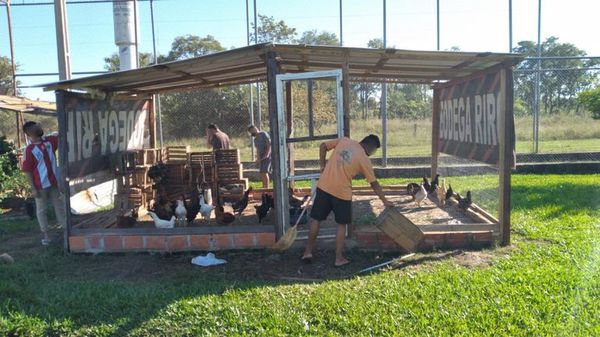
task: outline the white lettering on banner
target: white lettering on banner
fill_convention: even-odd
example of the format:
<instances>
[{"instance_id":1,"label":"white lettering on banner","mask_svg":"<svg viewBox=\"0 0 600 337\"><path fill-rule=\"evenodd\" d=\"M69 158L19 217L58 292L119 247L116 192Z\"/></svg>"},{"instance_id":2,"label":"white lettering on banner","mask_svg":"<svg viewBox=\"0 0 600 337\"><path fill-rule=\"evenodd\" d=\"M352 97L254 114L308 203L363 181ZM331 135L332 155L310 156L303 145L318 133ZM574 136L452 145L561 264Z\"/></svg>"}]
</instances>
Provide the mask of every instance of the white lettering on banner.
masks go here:
<instances>
[{"instance_id":1,"label":"white lettering on banner","mask_svg":"<svg viewBox=\"0 0 600 337\"><path fill-rule=\"evenodd\" d=\"M498 108L497 104L498 98L496 93L489 93L485 94L449 99L440 102L440 138L446 140L452 140L462 142L490 145L494 146L498 145Z\"/></svg>"},{"instance_id":2,"label":"white lettering on banner","mask_svg":"<svg viewBox=\"0 0 600 337\"><path fill-rule=\"evenodd\" d=\"M109 112L107 111L103 111L98 113L99 126L100 136L101 153L102 155L106 154L108 146L108 120Z\"/></svg>"},{"instance_id":3,"label":"white lettering on banner","mask_svg":"<svg viewBox=\"0 0 600 337\"><path fill-rule=\"evenodd\" d=\"M110 152L115 154L118 150L118 129L119 125L118 121L117 112L115 111L110 111L109 120L109 129L111 138L110 141Z\"/></svg>"},{"instance_id":4,"label":"white lettering on banner","mask_svg":"<svg viewBox=\"0 0 600 337\"><path fill-rule=\"evenodd\" d=\"M146 108L139 110L116 110L111 108L99 111L87 110L76 110L68 112L67 126L67 140L69 148L68 158L69 162L75 162L80 160L89 159L96 155L103 155L136 149L142 149L148 140L145 138L147 125L148 113ZM94 151L100 151L95 155Z\"/></svg>"}]
</instances>

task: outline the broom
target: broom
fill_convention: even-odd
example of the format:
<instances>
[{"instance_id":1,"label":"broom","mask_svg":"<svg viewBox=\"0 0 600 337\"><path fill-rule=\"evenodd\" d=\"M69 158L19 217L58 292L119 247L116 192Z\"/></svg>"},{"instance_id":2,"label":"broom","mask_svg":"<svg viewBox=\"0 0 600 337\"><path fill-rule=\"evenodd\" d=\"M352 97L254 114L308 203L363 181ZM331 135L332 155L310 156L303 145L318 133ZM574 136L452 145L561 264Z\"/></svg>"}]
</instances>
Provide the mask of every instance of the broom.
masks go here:
<instances>
[{"instance_id":1,"label":"broom","mask_svg":"<svg viewBox=\"0 0 600 337\"><path fill-rule=\"evenodd\" d=\"M284 251L290 248L295 240L297 235L297 228L300 221L313 197L314 196L310 196L304 203L302 211L296 220L294 226L290 227L286 232L271 248L272 250L279 251Z\"/></svg>"}]
</instances>

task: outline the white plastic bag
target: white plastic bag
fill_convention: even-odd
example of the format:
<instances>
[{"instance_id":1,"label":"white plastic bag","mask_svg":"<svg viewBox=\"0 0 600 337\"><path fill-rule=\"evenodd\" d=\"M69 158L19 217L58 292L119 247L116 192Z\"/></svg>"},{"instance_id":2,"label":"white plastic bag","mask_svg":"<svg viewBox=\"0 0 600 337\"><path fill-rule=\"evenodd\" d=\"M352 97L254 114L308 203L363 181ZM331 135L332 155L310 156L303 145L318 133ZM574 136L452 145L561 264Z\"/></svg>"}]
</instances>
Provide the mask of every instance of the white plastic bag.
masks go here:
<instances>
[{"instance_id":1,"label":"white plastic bag","mask_svg":"<svg viewBox=\"0 0 600 337\"><path fill-rule=\"evenodd\" d=\"M192 264L201 266L205 267L214 265L218 265L227 263L227 261L223 259L216 258L214 254L209 252L206 256L202 256L202 255L192 258Z\"/></svg>"}]
</instances>

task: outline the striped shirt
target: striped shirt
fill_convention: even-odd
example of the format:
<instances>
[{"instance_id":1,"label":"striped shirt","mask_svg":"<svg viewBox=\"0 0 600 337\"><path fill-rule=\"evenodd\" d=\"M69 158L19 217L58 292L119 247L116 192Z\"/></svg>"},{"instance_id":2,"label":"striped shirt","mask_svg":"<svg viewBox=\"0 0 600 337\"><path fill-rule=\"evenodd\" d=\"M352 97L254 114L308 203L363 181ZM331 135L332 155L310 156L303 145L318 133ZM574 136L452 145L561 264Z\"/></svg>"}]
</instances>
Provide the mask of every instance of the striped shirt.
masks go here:
<instances>
[{"instance_id":1,"label":"striped shirt","mask_svg":"<svg viewBox=\"0 0 600 337\"><path fill-rule=\"evenodd\" d=\"M58 177L57 176L58 171L57 167L55 154L58 146L58 136L49 136L47 137L43 137L39 143L33 143L28 145L25 150L21 170L32 174L34 186L37 190L45 189L53 186L57 186Z\"/></svg>"}]
</instances>

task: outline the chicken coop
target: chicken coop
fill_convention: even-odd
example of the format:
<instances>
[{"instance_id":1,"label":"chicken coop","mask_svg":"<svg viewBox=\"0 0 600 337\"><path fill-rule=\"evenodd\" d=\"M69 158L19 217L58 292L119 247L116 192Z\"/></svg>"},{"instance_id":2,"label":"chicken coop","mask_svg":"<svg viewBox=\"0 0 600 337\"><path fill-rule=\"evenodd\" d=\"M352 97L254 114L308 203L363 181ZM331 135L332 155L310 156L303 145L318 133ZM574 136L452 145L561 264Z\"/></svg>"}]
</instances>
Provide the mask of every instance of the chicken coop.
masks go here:
<instances>
[{"instance_id":1,"label":"chicken coop","mask_svg":"<svg viewBox=\"0 0 600 337\"><path fill-rule=\"evenodd\" d=\"M510 238L510 173L514 164L514 140L512 67L521 59L517 54L445 52L292 45L266 43L148 67L46 84L45 90L55 90L60 138L59 159L68 209L73 210L75 202L92 203L102 193L111 195L111 203L87 212L68 212L64 244L67 251L74 252L176 251L268 248L283 236L299 216L290 211L300 198L313 193L318 173L305 174L295 168L294 152L304 145L345 136L350 136L350 83L358 81L428 84L433 88L432 153L430 175L434 178L439 171L439 156L443 153L489 165L498 170L498 216L492 215L474 202L459 211L434 204L426 209L406 211L407 207L399 208L399 216L417 226L424 235L418 249L447 245L490 244L496 241L508 245ZM244 85L258 81L266 83L268 98L268 128L272 144L272 189L251 189L237 149L197 152L186 146L157 146L156 94ZM310 86L317 82L328 90L331 103L330 119L336 126L321 133L314 125L314 110L308 109L301 132L294 122L295 82ZM384 225L373 222L370 229L348 227L347 235L365 249L397 247ZM171 225L169 216L155 217L161 207L186 210L191 219ZM406 185L383 186L385 193L406 204L411 198ZM356 202L366 201L360 207L373 207L373 192L358 186L354 193ZM413 215L420 212L427 213L426 219L438 217L456 218L456 224L421 221ZM335 228L324 226L320 237L332 236ZM311 188L294 188L294 182L311 181ZM306 237L305 228L299 230L298 241ZM462 203L451 196L448 204ZM262 218L259 214L261 208L268 210ZM203 208L212 210L205 218Z\"/></svg>"}]
</instances>

